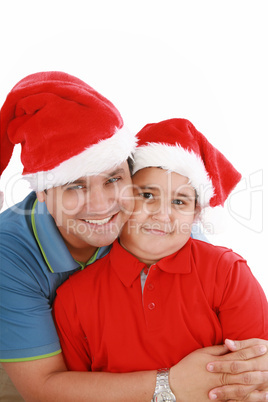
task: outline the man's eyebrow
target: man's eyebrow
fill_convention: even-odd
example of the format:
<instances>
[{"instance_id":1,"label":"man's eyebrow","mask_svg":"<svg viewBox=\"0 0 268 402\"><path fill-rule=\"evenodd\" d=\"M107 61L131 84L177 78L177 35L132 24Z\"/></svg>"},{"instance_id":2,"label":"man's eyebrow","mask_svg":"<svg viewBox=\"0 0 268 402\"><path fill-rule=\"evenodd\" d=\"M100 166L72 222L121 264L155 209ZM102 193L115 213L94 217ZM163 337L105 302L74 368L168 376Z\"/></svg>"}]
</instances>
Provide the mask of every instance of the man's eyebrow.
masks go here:
<instances>
[{"instance_id":1,"label":"man's eyebrow","mask_svg":"<svg viewBox=\"0 0 268 402\"><path fill-rule=\"evenodd\" d=\"M68 183L71 184L82 184L86 183L86 179L76 179L78 180L73 180L75 181Z\"/></svg>"},{"instance_id":2,"label":"man's eyebrow","mask_svg":"<svg viewBox=\"0 0 268 402\"><path fill-rule=\"evenodd\" d=\"M84 184L86 183L86 180L84 179L78 179L76 180L75 180L71 182L65 183L67 184L62 185L62 187L65 187L73 185Z\"/></svg>"},{"instance_id":3,"label":"man's eyebrow","mask_svg":"<svg viewBox=\"0 0 268 402\"><path fill-rule=\"evenodd\" d=\"M85 178L80 178L68 183L62 186L66 186L76 184L83 184L87 183L88 179L90 179L90 176L89 176ZM112 177L116 175L125 173L125 170L123 168L119 168L109 173L107 173L105 174L105 178ZM101 176L101 173L100 174Z\"/></svg>"},{"instance_id":4,"label":"man's eyebrow","mask_svg":"<svg viewBox=\"0 0 268 402\"><path fill-rule=\"evenodd\" d=\"M124 174L125 172L126 171L122 168L120 168L113 170L113 171L106 174L107 177L111 177L119 174Z\"/></svg>"}]
</instances>

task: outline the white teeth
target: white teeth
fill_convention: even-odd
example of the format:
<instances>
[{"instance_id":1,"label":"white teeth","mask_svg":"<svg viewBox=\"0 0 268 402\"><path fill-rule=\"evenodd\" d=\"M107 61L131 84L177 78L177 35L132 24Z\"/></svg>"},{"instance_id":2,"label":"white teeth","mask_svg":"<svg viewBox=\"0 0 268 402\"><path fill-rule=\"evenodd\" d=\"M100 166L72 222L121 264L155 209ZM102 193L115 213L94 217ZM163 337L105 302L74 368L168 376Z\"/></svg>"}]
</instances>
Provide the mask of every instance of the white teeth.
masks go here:
<instances>
[{"instance_id":1,"label":"white teeth","mask_svg":"<svg viewBox=\"0 0 268 402\"><path fill-rule=\"evenodd\" d=\"M102 225L107 223L111 220L113 216L110 216L110 217L100 220L85 220L87 219L83 220L88 223L100 225Z\"/></svg>"}]
</instances>

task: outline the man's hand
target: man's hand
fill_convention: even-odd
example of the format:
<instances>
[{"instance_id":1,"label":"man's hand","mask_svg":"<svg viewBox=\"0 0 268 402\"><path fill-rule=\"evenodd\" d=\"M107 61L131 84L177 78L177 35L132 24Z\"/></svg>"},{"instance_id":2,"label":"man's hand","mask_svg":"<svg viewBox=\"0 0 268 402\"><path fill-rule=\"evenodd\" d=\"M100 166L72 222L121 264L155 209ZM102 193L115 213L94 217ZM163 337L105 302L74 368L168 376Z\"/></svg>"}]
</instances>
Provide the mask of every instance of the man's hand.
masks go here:
<instances>
[{"instance_id":1,"label":"man's hand","mask_svg":"<svg viewBox=\"0 0 268 402\"><path fill-rule=\"evenodd\" d=\"M207 402L210 400L208 394L211 389L222 385L221 380L222 374L209 373L206 368L207 364L213 360L217 360L228 352L228 348L224 345L215 346L199 349L191 353L170 369L170 386L176 397L177 402Z\"/></svg>"},{"instance_id":2,"label":"man's hand","mask_svg":"<svg viewBox=\"0 0 268 402\"><path fill-rule=\"evenodd\" d=\"M266 387L268 379L267 360L267 341L250 340L241 342L237 344L230 344L227 340L225 345L216 346L199 349L190 354L170 369L170 386L176 397L178 402L207 402L211 400L226 401L267 401L266 396ZM243 366L245 362L247 366Z\"/></svg>"},{"instance_id":3,"label":"man's hand","mask_svg":"<svg viewBox=\"0 0 268 402\"><path fill-rule=\"evenodd\" d=\"M268 401L268 341L259 339L250 339L243 341L238 341L226 340L225 343L231 353L229 353L211 362L207 365L207 370L212 373L221 375L221 386L212 389L209 393L209 400L227 401L231 402L236 401L245 400L249 402L264 401Z\"/></svg>"}]
</instances>

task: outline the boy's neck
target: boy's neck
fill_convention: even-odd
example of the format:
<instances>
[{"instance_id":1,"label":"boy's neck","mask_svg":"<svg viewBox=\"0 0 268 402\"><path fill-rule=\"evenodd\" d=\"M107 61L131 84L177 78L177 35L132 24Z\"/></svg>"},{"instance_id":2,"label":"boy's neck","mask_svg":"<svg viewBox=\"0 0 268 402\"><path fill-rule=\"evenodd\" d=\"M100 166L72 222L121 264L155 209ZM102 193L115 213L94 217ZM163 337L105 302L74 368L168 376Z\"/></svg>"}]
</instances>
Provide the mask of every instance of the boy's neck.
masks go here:
<instances>
[{"instance_id":1,"label":"boy's neck","mask_svg":"<svg viewBox=\"0 0 268 402\"><path fill-rule=\"evenodd\" d=\"M153 260L155 261L143 259L136 255L132 252L126 247L124 245L121 241L120 238L118 240L121 246L130 254L137 258L139 261L144 263L149 268L157 262L159 261L159 259L157 260Z\"/></svg>"}]
</instances>

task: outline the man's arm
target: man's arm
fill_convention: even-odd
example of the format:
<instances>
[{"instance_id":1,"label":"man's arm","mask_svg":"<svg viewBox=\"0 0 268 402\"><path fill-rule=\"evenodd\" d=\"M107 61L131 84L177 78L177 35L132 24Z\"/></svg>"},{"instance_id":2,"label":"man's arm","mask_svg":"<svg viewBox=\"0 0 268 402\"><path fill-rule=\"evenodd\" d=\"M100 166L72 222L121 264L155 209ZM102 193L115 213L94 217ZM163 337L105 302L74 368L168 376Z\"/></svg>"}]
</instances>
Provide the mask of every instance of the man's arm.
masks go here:
<instances>
[{"instance_id":1,"label":"man's arm","mask_svg":"<svg viewBox=\"0 0 268 402\"><path fill-rule=\"evenodd\" d=\"M133 373L116 374L100 372L81 372L67 371L62 355L60 354L55 356L34 361L22 362L2 363L4 368L14 384L26 402L54 402L55 400L64 402L85 401L107 402L114 401L130 402L143 401L150 401L154 392L156 379L156 371L152 371Z\"/></svg>"},{"instance_id":2,"label":"man's arm","mask_svg":"<svg viewBox=\"0 0 268 402\"><path fill-rule=\"evenodd\" d=\"M71 401L118 402L150 402L154 392L156 380L156 371L148 371L118 374L99 372L75 372L67 371L62 354L34 361L10 363L4 363L3 366L20 393L27 402L35 401L46 402L55 400L65 402ZM209 402L209 390L226 384L223 379L228 378L219 373L212 373L205 369L210 362L226 358L228 350L226 346L215 346L196 350L170 369L170 380L171 388L176 396L178 402ZM233 393L239 386L242 390L240 399L235 400L244 400L242 394L246 392L249 384L245 384L245 375L229 374L228 383L232 384L239 381L241 385L234 385ZM259 349L251 347L247 353L252 357L261 355ZM256 384L260 384L260 377L258 373L253 379L252 390L256 389ZM234 354L233 356L237 360L239 356ZM248 399L249 402L257 399ZM217 400L230 400L221 398Z\"/></svg>"}]
</instances>

